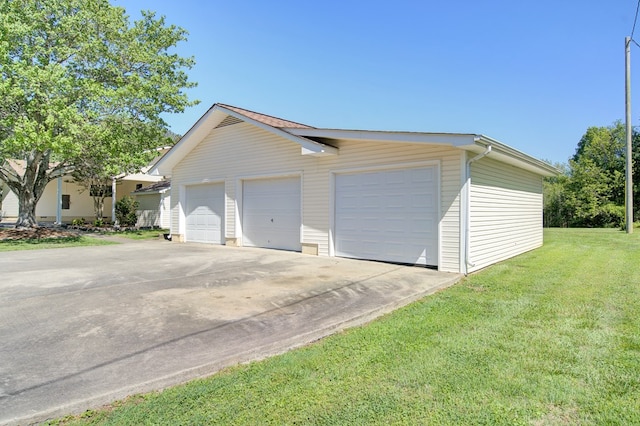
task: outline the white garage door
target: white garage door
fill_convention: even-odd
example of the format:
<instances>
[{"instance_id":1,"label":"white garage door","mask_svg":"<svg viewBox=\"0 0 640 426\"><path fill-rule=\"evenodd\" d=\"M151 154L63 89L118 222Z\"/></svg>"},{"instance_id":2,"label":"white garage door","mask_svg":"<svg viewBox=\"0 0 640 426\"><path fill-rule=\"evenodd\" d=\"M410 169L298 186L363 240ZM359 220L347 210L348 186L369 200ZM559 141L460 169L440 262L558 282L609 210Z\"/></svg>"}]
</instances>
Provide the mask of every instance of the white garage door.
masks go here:
<instances>
[{"instance_id":1,"label":"white garage door","mask_svg":"<svg viewBox=\"0 0 640 426\"><path fill-rule=\"evenodd\" d=\"M300 178L296 177L291 178L283 178L245 181L243 185L243 245L249 246L282 249L296 251L301 251L300 235L301 211Z\"/></svg>"},{"instance_id":2,"label":"white garage door","mask_svg":"<svg viewBox=\"0 0 640 426\"><path fill-rule=\"evenodd\" d=\"M186 190L186 241L191 242L196 242L222 244L224 241L224 230L223 226L224 220L224 183L212 184L189 186Z\"/></svg>"},{"instance_id":3,"label":"white garage door","mask_svg":"<svg viewBox=\"0 0 640 426\"><path fill-rule=\"evenodd\" d=\"M438 197L436 167L424 167L407 169L336 175L335 184L336 189L335 210L335 252L337 256L405 263L437 266L438 230L437 198Z\"/></svg>"}]
</instances>

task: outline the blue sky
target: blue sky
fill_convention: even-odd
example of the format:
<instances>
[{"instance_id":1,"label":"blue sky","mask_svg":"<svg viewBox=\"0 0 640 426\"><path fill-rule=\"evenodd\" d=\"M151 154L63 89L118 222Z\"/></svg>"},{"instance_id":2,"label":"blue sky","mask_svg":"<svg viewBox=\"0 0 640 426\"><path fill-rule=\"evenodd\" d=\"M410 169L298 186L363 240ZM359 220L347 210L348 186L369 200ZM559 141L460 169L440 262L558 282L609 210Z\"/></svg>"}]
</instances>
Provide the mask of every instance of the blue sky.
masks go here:
<instances>
[{"instance_id":1,"label":"blue sky","mask_svg":"<svg viewBox=\"0 0 640 426\"><path fill-rule=\"evenodd\" d=\"M188 93L202 102L183 113L165 117L172 130L183 135L212 104L221 102L318 127L353 129L467 133L484 134L534 156L556 162L567 162L588 126L605 126L624 118L624 37L631 35L637 0L576 0L394 1L334 0L312 1L274 0L267 1L171 0L112 0L112 4L124 6L133 19L139 17L139 10L153 10L189 32L189 41L178 46L178 54L195 57L196 65L188 74L199 86ZM634 98L633 126L640 125L640 47L632 46L632 87L636 87ZM634 38L640 40L640 22Z\"/></svg>"}]
</instances>

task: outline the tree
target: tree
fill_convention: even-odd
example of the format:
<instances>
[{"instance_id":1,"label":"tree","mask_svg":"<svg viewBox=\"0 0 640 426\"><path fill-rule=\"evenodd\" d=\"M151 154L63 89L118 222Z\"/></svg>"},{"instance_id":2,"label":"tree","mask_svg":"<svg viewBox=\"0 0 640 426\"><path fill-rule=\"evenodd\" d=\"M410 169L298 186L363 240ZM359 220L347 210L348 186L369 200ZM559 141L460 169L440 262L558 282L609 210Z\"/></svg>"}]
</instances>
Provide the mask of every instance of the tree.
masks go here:
<instances>
[{"instance_id":1,"label":"tree","mask_svg":"<svg viewBox=\"0 0 640 426\"><path fill-rule=\"evenodd\" d=\"M571 216L568 206L571 195L569 191L570 173L568 166L565 164L554 164L555 167L562 172L560 175L546 178L543 183L544 201L543 215L545 227L568 227L571 220Z\"/></svg>"},{"instance_id":2,"label":"tree","mask_svg":"<svg viewBox=\"0 0 640 426\"><path fill-rule=\"evenodd\" d=\"M625 187L625 165L626 147L625 128L621 122L617 122L610 126L604 127L590 127L578 143L575 154L569 161L568 168L562 176L545 179L545 226L593 227L620 226L624 223ZM640 177L640 135L634 130L632 137L634 148L634 174L636 182ZM640 185L634 185L634 208L637 216L640 206Z\"/></svg>"},{"instance_id":3,"label":"tree","mask_svg":"<svg viewBox=\"0 0 640 426\"><path fill-rule=\"evenodd\" d=\"M171 131L167 131L162 139L155 144L154 149L135 152L135 157L129 156L123 158L111 156L108 143L100 142L93 144L88 141L83 147L83 154L76 161L72 175L75 181L84 191L88 191L93 199L95 217L97 221L104 217L104 202L107 197L112 196L112 179L117 180L125 175L137 172L141 167L149 165L159 155L159 149L174 145L179 140L181 136Z\"/></svg>"},{"instance_id":4,"label":"tree","mask_svg":"<svg viewBox=\"0 0 640 426\"><path fill-rule=\"evenodd\" d=\"M164 17L156 18L154 12L142 12L142 18L131 23L123 8L111 6L107 0L6 0L0 3L0 98L0 177L19 198L18 228L36 226L35 207L49 181L89 164L122 170L133 170L146 164L148 153L166 139L166 124L160 114L178 112L195 103L190 101L183 90L194 86L185 73L194 63L192 58L183 58L170 51L176 44L186 39L186 31L173 25L167 27ZM11 159L22 160L22 167L15 167Z\"/></svg>"}]
</instances>

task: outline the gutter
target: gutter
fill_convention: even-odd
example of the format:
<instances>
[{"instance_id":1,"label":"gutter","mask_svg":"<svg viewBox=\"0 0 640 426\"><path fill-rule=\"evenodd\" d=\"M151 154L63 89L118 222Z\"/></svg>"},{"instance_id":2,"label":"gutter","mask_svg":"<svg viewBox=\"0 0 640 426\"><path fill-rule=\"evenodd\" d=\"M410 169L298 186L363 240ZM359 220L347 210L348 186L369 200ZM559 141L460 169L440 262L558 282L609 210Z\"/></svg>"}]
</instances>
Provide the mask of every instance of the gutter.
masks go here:
<instances>
[{"instance_id":1,"label":"gutter","mask_svg":"<svg viewBox=\"0 0 640 426\"><path fill-rule=\"evenodd\" d=\"M468 267L475 267L475 263L471 262L470 255L470 224L471 216L470 212L471 206L470 200L471 190L471 163L479 160L488 155L492 152L492 145L488 144L484 152L468 160L467 159L465 173L466 197L465 240L465 265L464 270L466 276L468 273Z\"/></svg>"}]
</instances>

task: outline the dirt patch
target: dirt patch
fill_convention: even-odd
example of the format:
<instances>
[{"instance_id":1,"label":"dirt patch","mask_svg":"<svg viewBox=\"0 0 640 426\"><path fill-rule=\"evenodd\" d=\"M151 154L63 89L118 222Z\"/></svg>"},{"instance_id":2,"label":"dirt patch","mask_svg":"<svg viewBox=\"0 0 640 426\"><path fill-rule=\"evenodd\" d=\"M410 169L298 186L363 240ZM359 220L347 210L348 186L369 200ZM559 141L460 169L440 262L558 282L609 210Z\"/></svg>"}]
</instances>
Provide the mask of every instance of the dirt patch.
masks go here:
<instances>
[{"instance_id":1,"label":"dirt patch","mask_svg":"<svg viewBox=\"0 0 640 426\"><path fill-rule=\"evenodd\" d=\"M0 241L17 240L45 239L52 238L61 238L76 237L80 234L76 231L71 231L61 228L57 228L37 227L35 228L22 229L10 228L0 228Z\"/></svg>"}]
</instances>

